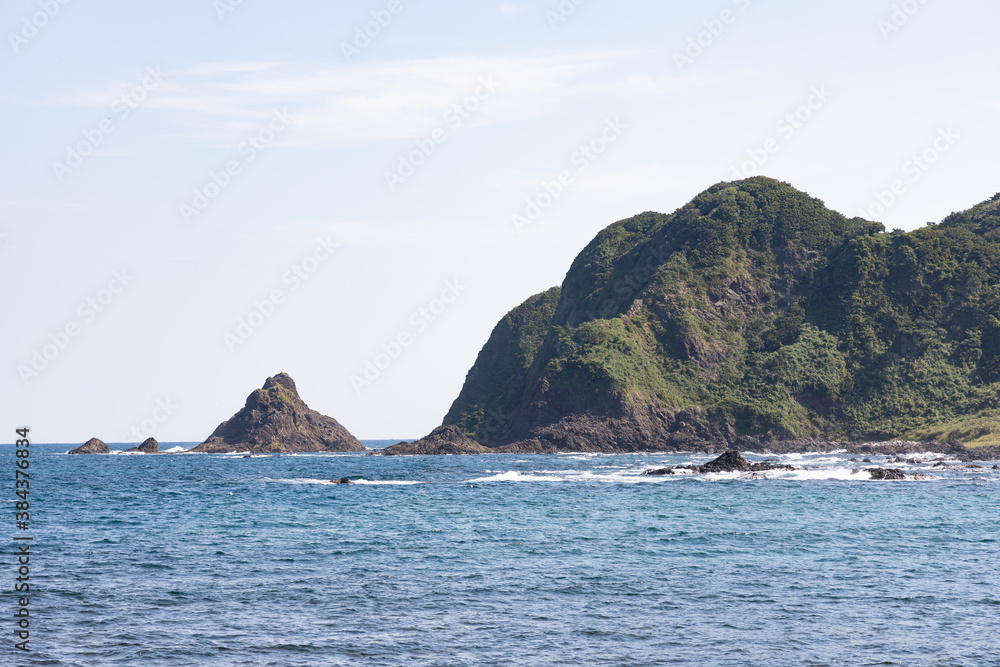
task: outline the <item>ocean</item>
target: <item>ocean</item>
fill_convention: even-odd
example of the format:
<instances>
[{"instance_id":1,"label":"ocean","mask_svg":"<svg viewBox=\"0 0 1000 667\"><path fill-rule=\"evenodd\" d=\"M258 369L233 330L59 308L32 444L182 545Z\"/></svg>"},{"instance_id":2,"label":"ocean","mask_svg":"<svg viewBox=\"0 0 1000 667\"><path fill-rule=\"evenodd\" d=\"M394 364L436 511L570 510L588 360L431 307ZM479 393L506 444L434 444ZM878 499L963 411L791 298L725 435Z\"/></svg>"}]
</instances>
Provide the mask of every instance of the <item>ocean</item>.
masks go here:
<instances>
[{"instance_id":1,"label":"ocean","mask_svg":"<svg viewBox=\"0 0 1000 667\"><path fill-rule=\"evenodd\" d=\"M710 455L520 455L453 457L373 457L357 454L260 456L216 455L65 455L68 445L31 445L30 653L16 650L15 547L0 565L5 644L1 664L183 666L296 665L1000 665L1000 471L958 463L933 468L934 452L913 452L918 462L887 464L885 456L853 463L849 454L785 455L773 457L804 469L754 474L643 476L644 469L709 461ZM14 449L3 446L7 532L14 537ZM926 479L871 482L865 467L901 467ZM344 476L357 480L350 485L329 483ZM161 449L195 444L161 443Z\"/></svg>"}]
</instances>

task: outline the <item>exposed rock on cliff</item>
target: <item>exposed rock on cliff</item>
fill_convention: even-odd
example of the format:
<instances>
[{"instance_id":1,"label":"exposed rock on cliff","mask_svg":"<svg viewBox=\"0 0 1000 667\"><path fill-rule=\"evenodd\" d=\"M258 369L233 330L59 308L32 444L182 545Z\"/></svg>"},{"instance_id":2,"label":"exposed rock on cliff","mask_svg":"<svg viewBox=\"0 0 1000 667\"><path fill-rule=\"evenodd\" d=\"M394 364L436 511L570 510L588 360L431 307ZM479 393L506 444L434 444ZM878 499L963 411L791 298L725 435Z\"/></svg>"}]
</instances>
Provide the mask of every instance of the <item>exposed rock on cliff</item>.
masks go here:
<instances>
[{"instance_id":1,"label":"exposed rock on cliff","mask_svg":"<svg viewBox=\"0 0 1000 667\"><path fill-rule=\"evenodd\" d=\"M338 422L309 408L299 396L293 380L284 372L267 379L262 389L255 390L247 399L245 406L231 418L220 425L207 440L190 451L208 453L225 453L245 451L256 453L284 453L364 451L365 447Z\"/></svg>"}]
</instances>

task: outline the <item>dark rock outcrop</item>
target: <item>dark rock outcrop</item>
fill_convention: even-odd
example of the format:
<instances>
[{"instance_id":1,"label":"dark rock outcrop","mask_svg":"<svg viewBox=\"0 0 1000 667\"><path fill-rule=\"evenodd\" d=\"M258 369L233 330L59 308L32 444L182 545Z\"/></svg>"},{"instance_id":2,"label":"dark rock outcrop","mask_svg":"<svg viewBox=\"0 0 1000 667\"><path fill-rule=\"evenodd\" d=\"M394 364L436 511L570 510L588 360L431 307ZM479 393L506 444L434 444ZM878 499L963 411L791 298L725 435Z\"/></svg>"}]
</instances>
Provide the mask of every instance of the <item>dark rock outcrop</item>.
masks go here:
<instances>
[{"instance_id":1,"label":"dark rock outcrop","mask_svg":"<svg viewBox=\"0 0 1000 667\"><path fill-rule=\"evenodd\" d=\"M351 479L347 477L345 477L338 480L331 480L331 483L336 484L351 484L353 483Z\"/></svg>"},{"instance_id":2,"label":"dark rock outcrop","mask_svg":"<svg viewBox=\"0 0 1000 667\"><path fill-rule=\"evenodd\" d=\"M78 448L72 450L67 453L74 455L89 454L109 454L110 451L107 445L102 441L96 438L92 438L85 443L85 444Z\"/></svg>"},{"instance_id":3,"label":"dark rock outcrop","mask_svg":"<svg viewBox=\"0 0 1000 667\"><path fill-rule=\"evenodd\" d=\"M726 452L717 458L701 466L699 470L702 474L709 473L732 472L747 472L751 470L751 466L743 457L739 451L733 450Z\"/></svg>"},{"instance_id":4,"label":"dark rock outcrop","mask_svg":"<svg viewBox=\"0 0 1000 667\"><path fill-rule=\"evenodd\" d=\"M158 443L154 438L150 437L144 441L141 445L125 450L125 452L132 453L157 454L160 453L158 447Z\"/></svg>"},{"instance_id":5,"label":"dark rock outcrop","mask_svg":"<svg viewBox=\"0 0 1000 667\"><path fill-rule=\"evenodd\" d=\"M461 455L491 453L493 452L462 433L458 427L453 425L444 425L436 428L430 434L419 440L407 443L403 442L371 453L371 455L384 455L388 456L409 455Z\"/></svg>"},{"instance_id":6,"label":"dark rock outcrop","mask_svg":"<svg viewBox=\"0 0 1000 667\"><path fill-rule=\"evenodd\" d=\"M726 472L761 472L771 470L796 470L795 466L779 464L772 459L751 464L736 450L730 450L713 460L701 466L677 466L673 467L647 470L643 474L650 475L699 474L704 474Z\"/></svg>"},{"instance_id":7,"label":"dark rock outcrop","mask_svg":"<svg viewBox=\"0 0 1000 667\"><path fill-rule=\"evenodd\" d=\"M873 480L906 480L906 475L902 469L882 468L872 468L867 470Z\"/></svg>"},{"instance_id":8,"label":"dark rock outcrop","mask_svg":"<svg viewBox=\"0 0 1000 667\"><path fill-rule=\"evenodd\" d=\"M189 451L205 453L228 453L246 451L254 453L345 452L364 451L365 447L338 422L309 408L299 396L293 380L284 372L267 379L263 387L250 394L244 407L231 418L221 424L206 441Z\"/></svg>"}]
</instances>

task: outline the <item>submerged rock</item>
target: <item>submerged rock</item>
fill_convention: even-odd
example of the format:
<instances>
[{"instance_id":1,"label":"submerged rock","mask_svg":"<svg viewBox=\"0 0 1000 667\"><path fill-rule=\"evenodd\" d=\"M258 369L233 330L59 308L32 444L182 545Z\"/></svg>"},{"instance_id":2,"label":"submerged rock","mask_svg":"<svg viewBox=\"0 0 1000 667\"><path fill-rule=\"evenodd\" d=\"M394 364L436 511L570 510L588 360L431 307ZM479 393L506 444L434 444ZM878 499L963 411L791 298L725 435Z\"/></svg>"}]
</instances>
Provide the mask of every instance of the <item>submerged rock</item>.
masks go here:
<instances>
[{"instance_id":1,"label":"submerged rock","mask_svg":"<svg viewBox=\"0 0 1000 667\"><path fill-rule=\"evenodd\" d=\"M267 379L262 388L251 393L242 409L231 418L219 425L208 439L190 451L208 453L228 453L246 451L254 453L284 453L365 451L365 447L336 420L309 408L300 397L292 378L284 372Z\"/></svg>"},{"instance_id":2,"label":"submerged rock","mask_svg":"<svg viewBox=\"0 0 1000 667\"><path fill-rule=\"evenodd\" d=\"M489 453L493 450L483 446L463 433L456 425L442 425L420 440L408 443L402 442L379 451L374 452L370 455L464 455Z\"/></svg>"},{"instance_id":3,"label":"submerged rock","mask_svg":"<svg viewBox=\"0 0 1000 667\"><path fill-rule=\"evenodd\" d=\"M97 438L91 438L82 446L67 452L72 455L91 454L109 454L110 451L107 445L102 441Z\"/></svg>"},{"instance_id":4,"label":"submerged rock","mask_svg":"<svg viewBox=\"0 0 1000 667\"><path fill-rule=\"evenodd\" d=\"M150 437L140 445L124 451L131 453L135 453L156 454L160 453L158 447L158 443L154 438Z\"/></svg>"}]
</instances>

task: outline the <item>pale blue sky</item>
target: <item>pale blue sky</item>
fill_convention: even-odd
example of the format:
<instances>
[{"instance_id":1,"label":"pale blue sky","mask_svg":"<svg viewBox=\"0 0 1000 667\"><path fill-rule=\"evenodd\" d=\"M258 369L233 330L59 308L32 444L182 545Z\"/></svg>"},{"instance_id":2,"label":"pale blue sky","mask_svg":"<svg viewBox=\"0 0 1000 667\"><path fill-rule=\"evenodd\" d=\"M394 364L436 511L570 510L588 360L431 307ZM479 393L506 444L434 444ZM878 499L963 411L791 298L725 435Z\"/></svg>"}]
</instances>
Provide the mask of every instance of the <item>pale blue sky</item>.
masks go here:
<instances>
[{"instance_id":1,"label":"pale blue sky","mask_svg":"<svg viewBox=\"0 0 1000 667\"><path fill-rule=\"evenodd\" d=\"M528 296L560 283L573 258L599 229L645 210L670 212L741 167L785 180L850 216L867 211L891 228L911 229L988 198L1000 190L1000 53L995 36L1000 6L987 0L810 2L727 0L697 3L593 0L557 2L493 2L186 0L151 3L11 0L1 9L0 272L6 323L0 332L4 424L31 426L38 441L202 440L272 373L288 371L311 407L335 417L360 438L419 437L439 424L497 319ZM344 48L374 18L371 42L345 57ZM368 361L385 366L369 385L359 383ZM563 173L567 184L552 200L544 188ZM878 200L896 181L897 194L886 208ZM530 213L533 219L518 231L511 217ZM384 344L396 358L378 357Z\"/></svg>"}]
</instances>

